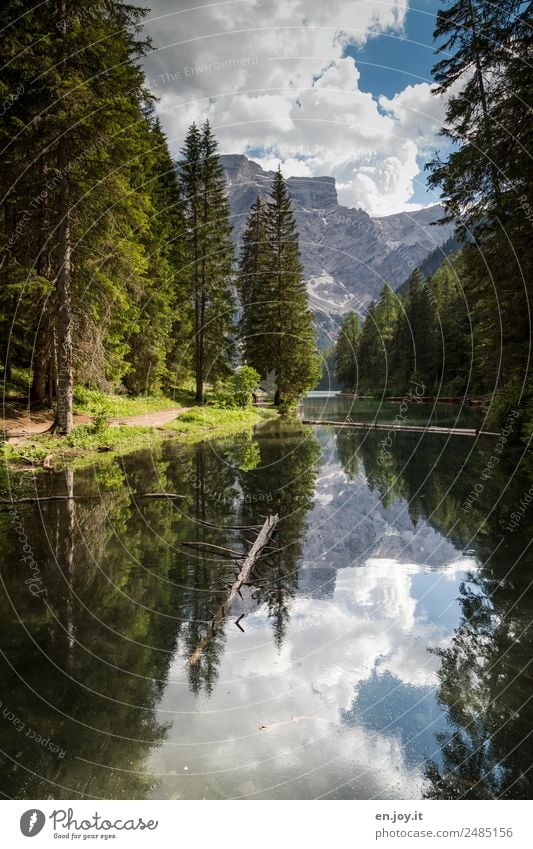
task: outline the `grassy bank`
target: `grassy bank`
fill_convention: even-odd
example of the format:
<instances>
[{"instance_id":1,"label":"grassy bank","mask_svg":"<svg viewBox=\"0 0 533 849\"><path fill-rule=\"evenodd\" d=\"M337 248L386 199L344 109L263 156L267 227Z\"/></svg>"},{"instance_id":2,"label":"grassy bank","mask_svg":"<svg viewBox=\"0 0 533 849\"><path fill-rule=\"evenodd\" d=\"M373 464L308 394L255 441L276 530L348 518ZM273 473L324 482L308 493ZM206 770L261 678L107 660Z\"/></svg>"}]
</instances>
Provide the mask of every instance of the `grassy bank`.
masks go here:
<instances>
[{"instance_id":1,"label":"grassy bank","mask_svg":"<svg viewBox=\"0 0 533 849\"><path fill-rule=\"evenodd\" d=\"M225 409L210 407L190 409L174 421L165 426L165 430L178 436L181 442L191 443L240 432L248 429L259 423L277 417L277 412L271 409L259 408L252 408L243 410Z\"/></svg>"},{"instance_id":2,"label":"grassy bank","mask_svg":"<svg viewBox=\"0 0 533 849\"><path fill-rule=\"evenodd\" d=\"M115 417L120 418L141 415L171 409L175 407L189 406L194 403L194 392L184 389L178 389L166 396L155 396L145 395L132 397L125 394L107 394L94 390L82 387L75 389L74 400L74 412L78 414L93 415L103 415L109 418Z\"/></svg>"},{"instance_id":3,"label":"grassy bank","mask_svg":"<svg viewBox=\"0 0 533 849\"><path fill-rule=\"evenodd\" d=\"M134 426L107 427L88 425L77 425L69 436L60 438L49 433L33 435L21 440L6 443L4 447L4 458L14 466L33 464L57 469L74 464L78 466L93 463L103 454L110 456L122 454L148 447L156 441L167 438L177 439L180 443L190 444L237 433L248 429L277 415L276 411L259 408L252 408L244 410L232 410L207 407L188 410L173 422L161 428Z\"/></svg>"}]
</instances>

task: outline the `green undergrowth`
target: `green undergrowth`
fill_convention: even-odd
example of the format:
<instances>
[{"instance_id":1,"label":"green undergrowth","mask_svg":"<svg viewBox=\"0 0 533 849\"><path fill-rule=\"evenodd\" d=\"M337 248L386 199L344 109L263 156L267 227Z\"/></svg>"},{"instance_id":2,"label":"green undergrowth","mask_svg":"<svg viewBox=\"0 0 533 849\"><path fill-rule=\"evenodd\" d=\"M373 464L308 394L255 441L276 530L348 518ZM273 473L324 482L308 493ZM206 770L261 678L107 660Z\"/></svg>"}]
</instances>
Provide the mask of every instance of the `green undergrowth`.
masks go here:
<instances>
[{"instance_id":1,"label":"green undergrowth","mask_svg":"<svg viewBox=\"0 0 533 849\"><path fill-rule=\"evenodd\" d=\"M277 412L271 409L261 408L237 409L224 409L212 407L193 408L182 414L175 420L165 426L165 430L179 434L181 442L189 443L240 432L277 416Z\"/></svg>"},{"instance_id":2,"label":"green undergrowth","mask_svg":"<svg viewBox=\"0 0 533 849\"><path fill-rule=\"evenodd\" d=\"M126 394L106 394L93 389L89 389L82 387L77 387L74 394L74 412L79 414L92 415L104 415L108 417L125 417L157 412L183 406L187 406L193 403L193 393L184 389L177 389L167 396L152 396L148 395L136 396L130 396Z\"/></svg>"},{"instance_id":3,"label":"green undergrowth","mask_svg":"<svg viewBox=\"0 0 533 849\"><path fill-rule=\"evenodd\" d=\"M77 425L67 437L59 437L49 433L34 435L16 443L9 442L4 445L4 458L12 468L28 467L43 468L43 462L49 467L56 470L66 466L86 466L105 458L109 458L147 447L159 440L167 438L177 439L180 443L190 444L243 431L277 416L276 411L264 409L231 410L208 407L189 410L163 429L143 426L97 427L93 425Z\"/></svg>"}]
</instances>

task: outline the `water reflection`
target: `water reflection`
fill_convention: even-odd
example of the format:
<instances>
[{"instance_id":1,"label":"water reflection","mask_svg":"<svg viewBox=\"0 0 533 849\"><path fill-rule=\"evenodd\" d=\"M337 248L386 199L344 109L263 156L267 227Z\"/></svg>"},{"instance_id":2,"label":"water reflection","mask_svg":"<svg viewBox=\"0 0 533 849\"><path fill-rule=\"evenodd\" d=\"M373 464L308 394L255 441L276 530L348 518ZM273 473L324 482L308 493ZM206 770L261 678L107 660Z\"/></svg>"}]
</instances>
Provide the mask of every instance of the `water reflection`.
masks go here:
<instances>
[{"instance_id":1,"label":"water reflection","mask_svg":"<svg viewBox=\"0 0 533 849\"><path fill-rule=\"evenodd\" d=\"M530 621L527 514L512 535L503 533L528 478L515 473L516 456L504 456L469 511L461 507L491 456L491 446L457 438L447 446L440 437L397 434L386 458L380 450L382 434L275 423L225 441L185 448L169 440L157 448L92 468L38 479L40 494L73 493L86 499L19 506L18 510L47 594L31 595L18 532L8 512L1 515L6 537L1 605L3 674L0 686L2 791L20 798L140 797L386 798L528 797L530 751L525 740L530 725L527 627ZM188 662L233 581L236 562L196 542L245 551L251 533L230 528L257 524L268 511L282 517L272 548L195 665ZM173 494L165 499L141 497L154 491ZM242 613L243 634L233 623Z\"/></svg>"}]
</instances>

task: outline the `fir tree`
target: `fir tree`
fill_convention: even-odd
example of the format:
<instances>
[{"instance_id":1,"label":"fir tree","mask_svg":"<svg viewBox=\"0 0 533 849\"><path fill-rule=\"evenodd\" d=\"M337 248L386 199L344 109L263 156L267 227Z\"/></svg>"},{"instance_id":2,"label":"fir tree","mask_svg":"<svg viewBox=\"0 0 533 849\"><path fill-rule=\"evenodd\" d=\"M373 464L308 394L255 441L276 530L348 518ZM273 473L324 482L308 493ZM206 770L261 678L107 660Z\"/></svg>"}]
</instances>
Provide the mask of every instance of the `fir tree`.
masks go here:
<instances>
[{"instance_id":1,"label":"fir tree","mask_svg":"<svg viewBox=\"0 0 533 849\"><path fill-rule=\"evenodd\" d=\"M13 70L19 70L28 95L15 104L14 120L19 119L18 133L12 133L7 146L8 175L5 183L13 218L4 229L9 247L9 287L16 287L19 303L36 334L33 397L41 401L46 383L54 382L57 402L57 432L68 433L72 426L72 397L75 372L85 381L117 380L127 371L128 336L148 270L146 247L151 215L150 196L142 187L156 160L151 152L149 100L139 62L148 45L137 36L145 11L119 2L60 0L27 19L13 14L13 26L4 31L8 55L13 56ZM18 223L25 236L10 245L9 230ZM25 244L32 244L33 257L24 250ZM26 27L30 21L33 30L28 40ZM37 309L27 306L28 299L39 304ZM30 294L37 285L40 297Z\"/></svg>"},{"instance_id":2,"label":"fir tree","mask_svg":"<svg viewBox=\"0 0 533 849\"><path fill-rule=\"evenodd\" d=\"M272 260L272 254L267 227L267 206L259 195L251 208L243 234L239 265L238 285L242 311L240 323L240 335L245 361L254 364L255 368L260 368L266 378L265 367L268 361L270 340L264 322L270 308L270 276Z\"/></svg>"},{"instance_id":3,"label":"fir tree","mask_svg":"<svg viewBox=\"0 0 533 849\"><path fill-rule=\"evenodd\" d=\"M268 206L267 232L270 245L271 257L269 299L264 308L263 326L268 340L267 361L259 364L251 363L262 374L274 370L277 383L275 403L279 405L283 401L290 404L316 384L320 376L320 370L312 314L308 307L306 289L300 257L297 232L291 203L284 178L279 169L275 176Z\"/></svg>"},{"instance_id":4,"label":"fir tree","mask_svg":"<svg viewBox=\"0 0 533 849\"><path fill-rule=\"evenodd\" d=\"M362 333L361 323L358 315L350 311L343 319L339 332L336 350L336 356L335 375L341 385L344 389L355 390L358 383L358 359Z\"/></svg>"},{"instance_id":5,"label":"fir tree","mask_svg":"<svg viewBox=\"0 0 533 849\"><path fill-rule=\"evenodd\" d=\"M179 167L180 178L185 206L187 237L186 271L193 303L195 348L194 353L194 365L196 381L196 400L201 404L204 400L204 384L206 380L214 381L227 371L233 352L233 323L235 306L233 297L234 253L224 172L217 151L217 143L207 120L201 131L192 123L186 138Z\"/></svg>"}]
</instances>

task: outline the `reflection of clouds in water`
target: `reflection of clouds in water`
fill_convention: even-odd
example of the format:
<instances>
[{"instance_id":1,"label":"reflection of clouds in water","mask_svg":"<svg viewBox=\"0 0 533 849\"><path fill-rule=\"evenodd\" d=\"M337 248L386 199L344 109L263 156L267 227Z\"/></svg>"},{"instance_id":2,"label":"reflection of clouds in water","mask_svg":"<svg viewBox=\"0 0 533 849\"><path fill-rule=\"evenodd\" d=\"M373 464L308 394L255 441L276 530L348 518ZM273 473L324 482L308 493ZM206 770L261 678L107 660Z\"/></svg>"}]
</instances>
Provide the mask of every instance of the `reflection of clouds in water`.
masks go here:
<instances>
[{"instance_id":1,"label":"reflection of clouds in water","mask_svg":"<svg viewBox=\"0 0 533 849\"><path fill-rule=\"evenodd\" d=\"M210 699L194 700L184 683L168 686L161 708L171 712L177 707L186 712L176 717L165 746L151 759L154 771L176 773L160 780L169 785L164 791L193 797L214 794L233 796L265 793L266 798L310 797L328 792L339 783L348 782L338 795L365 798L419 798L423 781L421 765L408 765L399 735L367 729L364 723L348 726L342 716L356 704L358 687L388 673L404 686L420 689L420 700L428 699L428 688L435 686L438 660L426 647L445 644L451 635L451 628L427 619L419 598L442 574L425 572L423 566L400 563L390 558L369 558L364 568L339 569L333 597L319 600L301 596L294 600L285 642L277 653L263 608L245 619L246 638L228 628L226 650L221 662L219 683ZM187 779L178 779L181 761L189 766ZM463 574L451 563L456 581ZM413 579L417 577L418 593L413 593Z\"/></svg>"}]
</instances>

